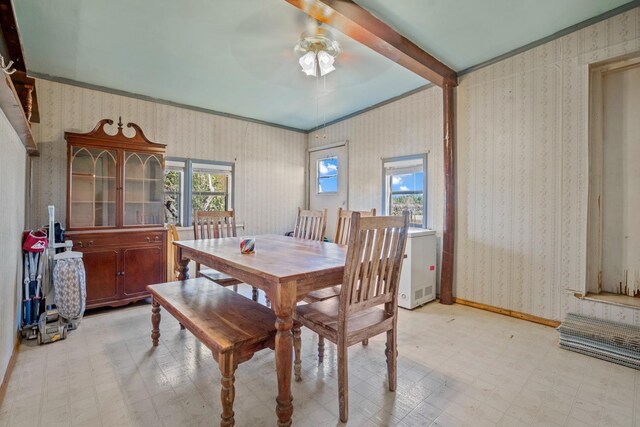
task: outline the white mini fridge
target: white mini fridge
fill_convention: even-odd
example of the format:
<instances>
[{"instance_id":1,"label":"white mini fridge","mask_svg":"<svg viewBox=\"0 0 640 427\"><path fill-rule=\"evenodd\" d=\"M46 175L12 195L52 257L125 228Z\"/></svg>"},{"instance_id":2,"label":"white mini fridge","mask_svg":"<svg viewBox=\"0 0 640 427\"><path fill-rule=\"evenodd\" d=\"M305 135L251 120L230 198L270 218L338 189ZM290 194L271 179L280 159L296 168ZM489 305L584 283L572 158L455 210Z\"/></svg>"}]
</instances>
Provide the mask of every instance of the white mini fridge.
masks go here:
<instances>
[{"instance_id":1,"label":"white mini fridge","mask_svg":"<svg viewBox=\"0 0 640 427\"><path fill-rule=\"evenodd\" d=\"M408 232L408 237L406 247L406 257L403 262L399 287L398 304L402 308L412 309L435 299L436 295L436 238L434 230L415 228L410 228Z\"/></svg>"}]
</instances>

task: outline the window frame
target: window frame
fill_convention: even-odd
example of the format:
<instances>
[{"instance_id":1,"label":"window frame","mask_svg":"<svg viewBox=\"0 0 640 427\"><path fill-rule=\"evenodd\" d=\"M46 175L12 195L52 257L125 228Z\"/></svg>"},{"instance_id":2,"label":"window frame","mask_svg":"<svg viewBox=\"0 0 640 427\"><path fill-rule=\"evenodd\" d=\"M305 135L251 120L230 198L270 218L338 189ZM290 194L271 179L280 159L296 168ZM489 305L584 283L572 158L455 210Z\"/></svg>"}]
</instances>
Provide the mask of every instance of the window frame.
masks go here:
<instances>
[{"instance_id":1,"label":"window frame","mask_svg":"<svg viewBox=\"0 0 640 427\"><path fill-rule=\"evenodd\" d=\"M420 154L382 158L382 212L386 215L390 214L388 210L391 205L391 197L394 195L399 195L422 194L423 198L423 215L421 228L427 229L428 183L428 153L423 154ZM387 175L387 171L389 168L386 164L402 161L415 160L417 159L422 161L423 181L423 187L422 191L392 191L390 180L393 175Z\"/></svg>"},{"instance_id":2,"label":"window frame","mask_svg":"<svg viewBox=\"0 0 640 427\"><path fill-rule=\"evenodd\" d=\"M192 189L194 164L198 165L215 166L222 166L226 168L230 168L230 185L227 186L227 193L219 192L211 192L210 195L219 195L226 196L226 201L227 209L234 209L235 203L235 162L230 162L210 160L197 159L178 157L167 157L166 161L181 162L185 163L182 183L183 185L182 191L183 203L183 218L180 218L183 227L190 227L193 223L193 212L192 203L193 193ZM209 195L209 193L198 193L201 195Z\"/></svg>"}]
</instances>

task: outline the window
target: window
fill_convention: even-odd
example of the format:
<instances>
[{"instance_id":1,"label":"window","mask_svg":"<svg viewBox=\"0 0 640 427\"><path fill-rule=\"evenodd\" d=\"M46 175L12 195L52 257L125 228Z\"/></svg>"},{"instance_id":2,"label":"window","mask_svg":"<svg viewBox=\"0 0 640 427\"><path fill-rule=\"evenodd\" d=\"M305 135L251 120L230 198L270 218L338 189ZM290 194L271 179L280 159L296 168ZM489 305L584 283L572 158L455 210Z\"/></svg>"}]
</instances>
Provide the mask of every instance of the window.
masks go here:
<instances>
[{"instance_id":1,"label":"window","mask_svg":"<svg viewBox=\"0 0 640 427\"><path fill-rule=\"evenodd\" d=\"M166 222L186 226L192 224L193 211L205 211L228 210L233 207L233 179L234 167L233 163L186 159L168 159L165 163L165 216Z\"/></svg>"},{"instance_id":2,"label":"window","mask_svg":"<svg viewBox=\"0 0 640 427\"><path fill-rule=\"evenodd\" d=\"M384 212L388 215L401 215L404 210L410 211L410 226L426 228L426 154L387 159L383 159L384 184L383 188Z\"/></svg>"},{"instance_id":3,"label":"window","mask_svg":"<svg viewBox=\"0 0 640 427\"><path fill-rule=\"evenodd\" d=\"M338 157L328 157L330 158L320 159L317 162L317 194L330 193L337 193L338 189Z\"/></svg>"},{"instance_id":4,"label":"window","mask_svg":"<svg viewBox=\"0 0 640 427\"><path fill-rule=\"evenodd\" d=\"M229 194L228 190L230 186L231 174L231 167L215 164L192 163L191 197L192 203L191 202L192 211L224 211L230 208Z\"/></svg>"}]
</instances>

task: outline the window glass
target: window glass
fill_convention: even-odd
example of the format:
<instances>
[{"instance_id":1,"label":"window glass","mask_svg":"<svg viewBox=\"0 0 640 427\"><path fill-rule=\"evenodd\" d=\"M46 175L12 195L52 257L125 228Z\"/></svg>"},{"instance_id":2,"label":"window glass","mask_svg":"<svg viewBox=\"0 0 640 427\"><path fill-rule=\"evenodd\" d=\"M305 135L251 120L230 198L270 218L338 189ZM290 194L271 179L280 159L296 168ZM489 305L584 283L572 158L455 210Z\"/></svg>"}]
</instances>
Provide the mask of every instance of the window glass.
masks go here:
<instances>
[{"instance_id":1,"label":"window glass","mask_svg":"<svg viewBox=\"0 0 640 427\"><path fill-rule=\"evenodd\" d=\"M338 161L337 157L330 157L332 158L320 159L317 163L317 193L336 193L338 189Z\"/></svg>"},{"instance_id":2,"label":"window glass","mask_svg":"<svg viewBox=\"0 0 640 427\"><path fill-rule=\"evenodd\" d=\"M194 168L192 176L192 211L220 211L227 210L228 200L229 175L212 169L200 168Z\"/></svg>"},{"instance_id":3,"label":"window glass","mask_svg":"<svg viewBox=\"0 0 640 427\"><path fill-rule=\"evenodd\" d=\"M426 227L426 217L425 213L426 205L425 171L426 167L426 158L423 154L399 159L386 159L383 164L385 176L385 188L383 189L385 196L385 214L390 215L402 215L403 211L410 211L410 225L413 227Z\"/></svg>"},{"instance_id":4,"label":"window glass","mask_svg":"<svg viewBox=\"0 0 640 427\"><path fill-rule=\"evenodd\" d=\"M176 169L175 170L169 169L165 171L164 191L165 190L164 200L165 221L170 224L182 225L182 194L184 175L184 170Z\"/></svg>"},{"instance_id":5,"label":"window glass","mask_svg":"<svg viewBox=\"0 0 640 427\"><path fill-rule=\"evenodd\" d=\"M424 173L422 172L414 172L416 173L402 174L392 175L392 191L396 192L405 191L423 191Z\"/></svg>"}]
</instances>

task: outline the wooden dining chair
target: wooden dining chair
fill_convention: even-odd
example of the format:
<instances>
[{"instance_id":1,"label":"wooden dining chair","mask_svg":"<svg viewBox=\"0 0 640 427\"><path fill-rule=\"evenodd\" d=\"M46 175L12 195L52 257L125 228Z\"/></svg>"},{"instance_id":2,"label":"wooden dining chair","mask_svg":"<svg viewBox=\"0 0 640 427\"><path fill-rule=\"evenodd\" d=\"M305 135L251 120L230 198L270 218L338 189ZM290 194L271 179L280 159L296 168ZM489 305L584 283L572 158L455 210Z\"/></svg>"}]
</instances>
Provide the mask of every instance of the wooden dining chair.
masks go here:
<instances>
[{"instance_id":1,"label":"wooden dining chair","mask_svg":"<svg viewBox=\"0 0 640 427\"><path fill-rule=\"evenodd\" d=\"M354 211L350 211L339 208L337 214L336 234L334 242L341 245L347 245L351 224L351 217ZM340 285L336 285L328 288L310 292L305 298L305 302L315 302L338 296L340 292ZM361 218L366 217L372 217L376 215L376 209L372 208L370 211L359 211Z\"/></svg>"},{"instance_id":2,"label":"wooden dining chair","mask_svg":"<svg viewBox=\"0 0 640 427\"><path fill-rule=\"evenodd\" d=\"M293 237L309 240L323 241L326 228L327 212L326 208L320 211L304 210L298 207L298 211L294 230Z\"/></svg>"},{"instance_id":3,"label":"wooden dining chair","mask_svg":"<svg viewBox=\"0 0 640 427\"><path fill-rule=\"evenodd\" d=\"M363 218L356 211L352 216L344 273L340 297L298 306L293 316L298 324L294 324L293 335L300 334L300 324L308 328L337 345L338 355L338 383L340 420L345 423L348 419L348 347L361 341L386 332L387 336L386 351L389 391L395 391L397 383L397 294L409 223L409 213L405 212L402 216L390 216ZM300 378L301 367L299 362L294 364L296 378ZM300 360L297 353L296 361Z\"/></svg>"},{"instance_id":4,"label":"wooden dining chair","mask_svg":"<svg viewBox=\"0 0 640 427\"><path fill-rule=\"evenodd\" d=\"M193 222L195 240L224 238L229 237L237 237L236 223L234 209L227 211L194 211ZM211 268L202 269L200 264L196 262L196 277L204 277L222 286L234 286L234 291L237 291L237 285L243 282ZM252 300L258 301L258 291L256 287L252 287Z\"/></svg>"},{"instance_id":5,"label":"wooden dining chair","mask_svg":"<svg viewBox=\"0 0 640 427\"><path fill-rule=\"evenodd\" d=\"M352 213L356 211L343 210L342 208L338 208L337 216L336 233L335 237L334 242L341 245L347 245L351 226ZM361 218L366 217L372 217L376 216L376 210L377 209L373 208L369 211L359 211Z\"/></svg>"},{"instance_id":6,"label":"wooden dining chair","mask_svg":"<svg viewBox=\"0 0 640 427\"><path fill-rule=\"evenodd\" d=\"M334 243L345 245L348 243L349 234L351 226L351 218L354 211L344 210L342 208L338 208L337 216L336 233ZM309 303L316 302L339 296L341 286L338 285L333 286L308 293L304 299L305 302ZM323 363L324 347L324 339L319 335L318 348L318 359L319 363ZM369 211L359 211L361 217L374 217L377 209L373 208ZM367 345L369 340L363 340L363 345Z\"/></svg>"},{"instance_id":7,"label":"wooden dining chair","mask_svg":"<svg viewBox=\"0 0 640 427\"><path fill-rule=\"evenodd\" d=\"M178 280L179 270L179 263L177 247L172 243L181 239L180 238L176 226L173 224L168 224L167 226L170 252L171 256L168 260L170 264L170 272L172 272L172 280Z\"/></svg>"}]
</instances>

